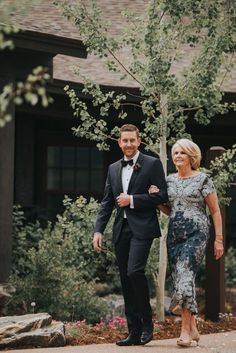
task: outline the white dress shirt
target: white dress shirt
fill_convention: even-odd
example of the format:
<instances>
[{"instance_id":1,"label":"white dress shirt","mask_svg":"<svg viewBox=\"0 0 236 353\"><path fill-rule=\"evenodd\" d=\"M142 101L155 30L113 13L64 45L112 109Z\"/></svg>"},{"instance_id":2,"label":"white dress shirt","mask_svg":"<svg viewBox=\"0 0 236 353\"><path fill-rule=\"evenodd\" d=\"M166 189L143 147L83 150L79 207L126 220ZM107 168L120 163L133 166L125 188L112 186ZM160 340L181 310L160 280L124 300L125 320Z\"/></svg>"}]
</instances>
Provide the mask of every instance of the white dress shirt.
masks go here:
<instances>
[{"instance_id":1,"label":"white dress shirt","mask_svg":"<svg viewBox=\"0 0 236 353\"><path fill-rule=\"evenodd\" d=\"M133 172L133 167L136 163L139 156L140 151L137 151L133 158L133 166L128 165L122 168L122 175L121 173L122 183L123 193L127 194L130 180ZM130 195L130 208L134 208L133 201L133 197L134 196ZM124 160L128 160L129 159L125 156L124 155ZM127 218L125 211L124 213L124 218Z\"/></svg>"}]
</instances>

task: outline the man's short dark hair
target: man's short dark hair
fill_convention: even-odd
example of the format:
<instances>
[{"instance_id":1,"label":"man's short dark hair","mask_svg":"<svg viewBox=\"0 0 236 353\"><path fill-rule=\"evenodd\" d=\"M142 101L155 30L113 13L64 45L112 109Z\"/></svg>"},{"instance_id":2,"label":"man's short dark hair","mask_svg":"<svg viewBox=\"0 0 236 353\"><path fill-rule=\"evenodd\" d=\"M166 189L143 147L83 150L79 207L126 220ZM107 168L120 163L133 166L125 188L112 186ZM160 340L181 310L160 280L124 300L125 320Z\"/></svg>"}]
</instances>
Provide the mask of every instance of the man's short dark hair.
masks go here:
<instances>
[{"instance_id":1,"label":"man's short dark hair","mask_svg":"<svg viewBox=\"0 0 236 353\"><path fill-rule=\"evenodd\" d=\"M120 137L122 132L128 132L126 131L133 132L133 131L136 132L138 138L139 136L139 129L137 128L138 127L132 124L125 124L121 126L120 129Z\"/></svg>"}]
</instances>

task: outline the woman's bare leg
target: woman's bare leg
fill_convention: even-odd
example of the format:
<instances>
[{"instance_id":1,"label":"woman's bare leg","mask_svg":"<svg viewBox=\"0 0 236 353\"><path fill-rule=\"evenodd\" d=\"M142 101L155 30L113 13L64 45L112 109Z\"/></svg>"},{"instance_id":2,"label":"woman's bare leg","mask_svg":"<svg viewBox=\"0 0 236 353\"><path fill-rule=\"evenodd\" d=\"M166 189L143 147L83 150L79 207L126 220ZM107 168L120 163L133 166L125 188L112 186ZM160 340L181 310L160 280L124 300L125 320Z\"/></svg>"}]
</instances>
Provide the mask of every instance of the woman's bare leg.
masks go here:
<instances>
[{"instance_id":1,"label":"woman's bare leg","mask_svg":"<svg viewBox=\"0 0 236 353\"><path fill-rule=\"evenodd\" d=\"M191 317L190 329L190 333L191 339L196 341L197 342L199 341L200 337L197 327L196 318L193 314Z\"/></svg>"},{"instance_id":2,"label":"woman's bare leg","mask_svg":"<svg viewBox=\"0 0 236 353\"><path fill-rule=\"evenodd\" d=\"M190 332L191 328L191 319L192 315L191 311L185 308L182 308L182 315L181 313L182 319L182 323L181 332L179 340L181 340L185 342L190 342L191 340Z\"/></svg>"}]
</instances>

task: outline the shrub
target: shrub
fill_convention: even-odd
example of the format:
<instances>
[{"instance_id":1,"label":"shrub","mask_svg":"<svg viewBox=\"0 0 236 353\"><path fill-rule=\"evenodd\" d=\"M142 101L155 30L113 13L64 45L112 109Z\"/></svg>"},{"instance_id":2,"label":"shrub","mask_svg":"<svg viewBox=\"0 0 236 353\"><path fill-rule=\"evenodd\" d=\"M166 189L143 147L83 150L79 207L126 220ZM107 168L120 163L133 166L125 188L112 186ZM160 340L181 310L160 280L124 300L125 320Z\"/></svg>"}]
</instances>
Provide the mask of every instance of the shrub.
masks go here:
<instances>
[{"instance_id":1,"label":"shrub","mask_svg":"<svg viewBox=\"0 0 236 353\"><path fill-rule=\"evenodd\" d=\"M228 288L235 288L236 286L236 248L230 246L225 254L225 287ZM203 288L205 287L206 274L206 270L205 268L206 264L205 261L205 257L204 260L201 265L198 273L196 278L197 286Z\"/></svg>"},{"instance_id":2,"label":"shrub","mask_svg":"<svg viewBox=\"0 0 236 353\"><path fill-rule=\"evenodd\" d=\"M89 202L82 196L73 201L66 196L63 202L65 210L62 216L58 216L58 222L55 224L54 231L61 233L63 233L64 241L66 241L65 251L69 254L67 256L69 261L73 262L77 269L81 273L83 278L88 281L96 279L100 282L104 282L112 284L115 279L117 282L117 270L114 252L113 253L112 236L112 232L113 216L111 219L106 228L106 234L103 245L104 251L99 254L95 253L92 248L92 237L99 204L92 197Z\"/></svg>"},{"instance_id":3,"label":"shrub","mask_svg":"<svg viewBox=\"0 0 236 353\"><path fill-rule=\"evenodd\" d=\"M236 287L236 248L230 247L227 252L225 258L225 280L226 286L227 288L231 288Z\"/></svg>"},{"instance_id":4,"label":"shrub","mask_svg":"<svg viewBox=\"0 0 236 353\"><path fill-rule=\"evenodd\" d=\"M26 224L26 220L23 212L20 206L14 206L13 213L13 236L12 259L12 273L21 277L23 277L31 272L32 270L28 254L29 250L33 248L37 249L39 242L43 237L45 232L40 226L39 222L28 224Z\"/></svg>"},{"instance_id":5,"label":"shrub","mask_svg":"<svg viewBox=\"0 0 236 353\"><path fill-rule=\"evenodd\" d=\"M55 224L48 223L47 227L43 229L38 222L34 224L26 224L22 210L17 206L14 211L13 256L12 274L10 281L16 288L16 292L9 306L9 312L28 312L32 310L31 303L36 302L35 310L49 312L54 318L64 320L86 320L92 323L96 322L106 315L106 307L103 301L95 295L95 281L103 281L107 279L111 284L113 276L117 272L113 255L111 251L111 241L108 236L105 246L110 250L98 255L94 254L91 246L93 229L98 206L97 202L92 199L88 202L83 197L79 197L74 203L67 196L64 201L65 209L63 215L59 215ZM108 235L112 226L108 225Z\"/></svg>"}]
</instances>

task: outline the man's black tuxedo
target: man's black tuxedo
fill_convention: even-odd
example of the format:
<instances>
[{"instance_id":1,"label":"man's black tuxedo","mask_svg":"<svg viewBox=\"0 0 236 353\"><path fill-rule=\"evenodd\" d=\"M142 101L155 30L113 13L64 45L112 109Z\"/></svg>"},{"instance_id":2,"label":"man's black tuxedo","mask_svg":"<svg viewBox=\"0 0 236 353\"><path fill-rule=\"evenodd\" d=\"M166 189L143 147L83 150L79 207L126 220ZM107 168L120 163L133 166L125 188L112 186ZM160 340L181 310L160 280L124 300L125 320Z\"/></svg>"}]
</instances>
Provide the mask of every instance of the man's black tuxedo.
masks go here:
<instances>
[{"instance_id":1,"label":"man's black tuxedo","mask_svg":"<svg viewBox=\"0 0 236 353\"><path fill-rule=\"evenodd\" d=\"M147 280L145 274L145 268L152 243L154 237L160 236L160 229L157 216L156 205L164 203L168 201L167 190L163 168L159 159L140 153L137 161L134 167L128 188L127 194L133 196L133 204L134 208L126 207L119 207L116 198L123 192L122 185L122 165L120 160L109 166L108 174L105 187L104 194L98 214L95 227L95 232L103 233L108 222L112 212L115 206L117 212L113 228L113 239L115 246L115 252L118 264L125 304L125 310L129 332L136 336L140 336L142 331L148 331L152 330L152 315ZM159 188L159 192L149 194L147 189L153 184ZM124 210L125 212L127 218L124 218Z\"/></svg>"},{"instance_id":2,"label":"man's black tuxedo","mask_svg":"<svg viewBox=\"0 0 236 353\"><path fill-rule=\"evenodd\" d=\"M129 183L128 194L133 195L134 207L132 210L129 206L125 208L128 223L133 233L134 237L142 239L152 239L161 235L157 216L156 207L159 204L166 203L168 198L165 178L162 165L159 159L140 153L140 154L133 172ZM121 159L109 166L108 174L103 197L95 226L95 231L98 232L103 233L108 222L113 209L115 206L117 211L113 229L113 238L115 244L119 237L122 225L124 214L124 208L120 208L117 203L116 198L123 192L122 188L121 173L122 168ZM158 186L158 187L161 190L157 193L148 194L148 190L151 184Z\"/></svg>"}]
</instances>

